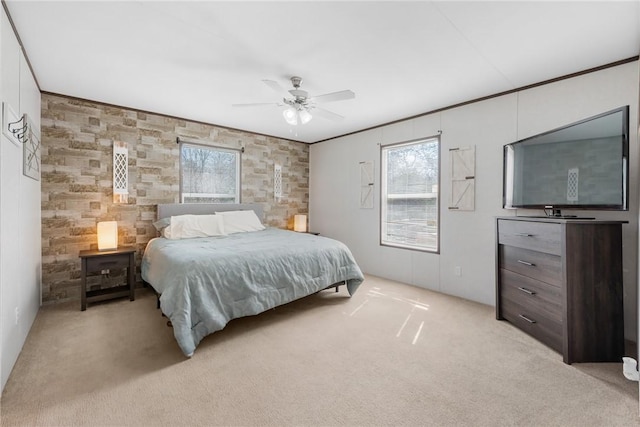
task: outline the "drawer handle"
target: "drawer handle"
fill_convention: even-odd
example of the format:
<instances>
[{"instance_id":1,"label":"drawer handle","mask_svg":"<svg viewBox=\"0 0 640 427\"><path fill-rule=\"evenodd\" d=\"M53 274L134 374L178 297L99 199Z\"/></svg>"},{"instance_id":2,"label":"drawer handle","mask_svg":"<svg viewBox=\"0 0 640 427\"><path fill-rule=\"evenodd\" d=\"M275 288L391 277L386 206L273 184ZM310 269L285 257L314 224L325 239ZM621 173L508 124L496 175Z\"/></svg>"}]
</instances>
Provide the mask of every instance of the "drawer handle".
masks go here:
<instances>
[{"instance_id":1,"label":"drawer handle","mask_svg":"<svg viewBox=\"0 0 640 427\"><path fill-rule=\"evenodd\" d=\"M532 263L525 261L521 260L517 260L518 263L533 267L534 266L536 265L533 263Z\"/></svg>"},{"instance_id":2,"label":"drawer handle","mask_svg":"<svg viewBox=\"0 0 640 427\"><path fill-rule=\"evenodd\" d=\"M535 295L536 293L536 292L529 290L523 287L518 287L518 291L519 290L529 295Z\"/></svg>"},{"instance_id":3,"label":"drawer handle","mask_svg":"<svg viewBox=\"0 0 640 427\"><path fill-rule=\"evenodd\" d=\"M519 317L532 324L536 323L536 321L527 317L527 316L520 314Z\"/></svg>"},{"instance_id":4,"label":"drawer handle","mask_svg":"<svg viewBox=\"0 0 640 427\"><path fill-rule=\"evenodd\" d=\"M533 234L525 233L515 233L516 236L523 237L534 237L534 235Z\"/></svg>"}]
</instances>

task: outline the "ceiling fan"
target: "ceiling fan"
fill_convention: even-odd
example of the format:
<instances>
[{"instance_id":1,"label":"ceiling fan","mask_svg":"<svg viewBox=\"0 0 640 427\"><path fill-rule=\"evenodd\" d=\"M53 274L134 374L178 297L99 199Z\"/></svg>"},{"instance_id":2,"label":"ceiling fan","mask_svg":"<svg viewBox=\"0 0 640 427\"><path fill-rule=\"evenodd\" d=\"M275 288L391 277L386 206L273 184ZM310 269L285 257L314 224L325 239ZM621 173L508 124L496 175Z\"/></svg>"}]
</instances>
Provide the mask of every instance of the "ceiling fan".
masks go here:
<instances>
[{"instance_id":1,"label":"ceiling fan","mask_svg":"<svg viewBox=\"0 0 640 427\"><path fill-rule=\"evenodd\" d=\"M279 94L284 96L281 102L267 103L231 104L235 107L248 107L272 105L281 107L288 106L283 112L284 119L291 125L304 124L309 122L313 117L311 113L324 118L335 121L339 121L345 118L340 115L320 107L316 104L352 99L355 98L355 93L350 90L344 90L316 96L310 96L307 91L300 89L302 78L294 75L290 80L294 89L287 90L277 82L272 80L261 80L269 87Z\"/></svg>"}]
</instances>

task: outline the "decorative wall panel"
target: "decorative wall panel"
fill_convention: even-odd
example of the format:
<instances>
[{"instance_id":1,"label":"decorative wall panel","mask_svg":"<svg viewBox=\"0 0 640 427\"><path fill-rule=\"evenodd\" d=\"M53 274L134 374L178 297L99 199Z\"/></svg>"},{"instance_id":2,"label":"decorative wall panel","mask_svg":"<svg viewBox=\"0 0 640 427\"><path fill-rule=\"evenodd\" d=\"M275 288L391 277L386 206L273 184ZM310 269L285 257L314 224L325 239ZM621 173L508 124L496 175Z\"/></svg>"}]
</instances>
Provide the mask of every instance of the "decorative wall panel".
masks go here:
<instances>
[{"instance_id":1,"label":"decorative wall panel","mask_svg":"<svg viewBox=\"0 0 640 427\"><path fill-rule=\"evenodd\" d=\"M373 209L374 193L374 166L373 161L359 161L360 169L360 208Z\"/></svg>"},{"instance_id":2,"label":"decorative wall panel","mask_svg":"<svg viewBox=\"0 0 640 427\"><path fill-rule=\"evenodd\" d=\"M468 147L466 148L458 148L450 149L451 193L449 210L473 211L475 208L475 147Z\"/></svg>"},{"instance_id":3,"label":"decorative wall panel","mask_svg":"<svg viewBox=\"0 0 640 427\"><path fill-rule=\"evenodd\" d=\"M113 146L113 203L128 203L128 182L129 178L128 171L128 151L126 143L119 141L114 141Z\"/></svg>"}]
</instances>

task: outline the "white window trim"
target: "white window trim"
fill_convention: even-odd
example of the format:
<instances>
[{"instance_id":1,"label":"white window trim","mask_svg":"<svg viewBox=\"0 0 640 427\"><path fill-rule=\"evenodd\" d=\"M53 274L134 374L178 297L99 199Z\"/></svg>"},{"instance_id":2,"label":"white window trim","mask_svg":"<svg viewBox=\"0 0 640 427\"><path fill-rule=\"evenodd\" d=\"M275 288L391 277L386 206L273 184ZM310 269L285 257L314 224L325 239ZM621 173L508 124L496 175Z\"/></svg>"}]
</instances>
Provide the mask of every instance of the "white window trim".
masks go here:
<instances>
[{"instance_id":1,"label":"white window trim","mask_svg":"<svg viewBox=\"0 0 640 427\"><path fill-rule=\"evenodd\" d=\"M241 181L242 173L241 169L242 161L242 153L244 152L244 148L232 148L213 145L190 141L185 140L181 138L177 138L177 141L180 146L179 149L179 195L180 203L184 203L184 195L193 193L184 193L183 188L183 170L182 168L183 162L182 158L183 154L182 150L183 146L200 148L204 148L208 149L236 154L236 196L234 201L228 203L241 203Z\"/></svg>"},{"instance_id":2,"label":"white window trim","mask_svg":"<svg viewBox=\"0 0 640 427\"><path fill-rule=\"evenodd\" d=\"M440 254L440 244L441 222L440 207L442 191L441 190L441 144L440 135L436 135L417 139L384 145L380 145L380 213L379 222L380 226L379 233L379 244L382 246L398 248L430 253ZM385 174L387 170L385 159L385 150L434 141L438 143L438 174L437 187L438 187L436 208L437 216L437 225L436 248L434 249L418 245L404 244L396 242L388 242L384 240L385 232L386 204L385 200L387 199L386 190L386 179Z\"/></svg>"}]
</instances>

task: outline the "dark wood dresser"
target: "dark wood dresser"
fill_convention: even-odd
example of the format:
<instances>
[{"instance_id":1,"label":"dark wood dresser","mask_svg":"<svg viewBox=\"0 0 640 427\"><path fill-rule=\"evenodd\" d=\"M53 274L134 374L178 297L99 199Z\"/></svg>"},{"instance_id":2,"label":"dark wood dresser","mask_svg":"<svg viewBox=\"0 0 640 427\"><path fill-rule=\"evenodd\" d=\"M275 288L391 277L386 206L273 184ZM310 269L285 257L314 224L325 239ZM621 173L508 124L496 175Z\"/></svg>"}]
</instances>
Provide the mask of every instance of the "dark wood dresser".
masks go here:
<instances>
[{"instance_id":1,"label":"dark wood dresser","mask_svg":"<svg viewBox=\"0 0 640 427\"><path fill-rule=\"evenodd\" d=\"M608 221L550 218L505 217L497 219L496 317L500 320L505 319L514 325L563 355L563 361L568 364L576 362L620 362L624 351L623 295L622 272L622 221Z\"/></svg>"}]
</instances>

